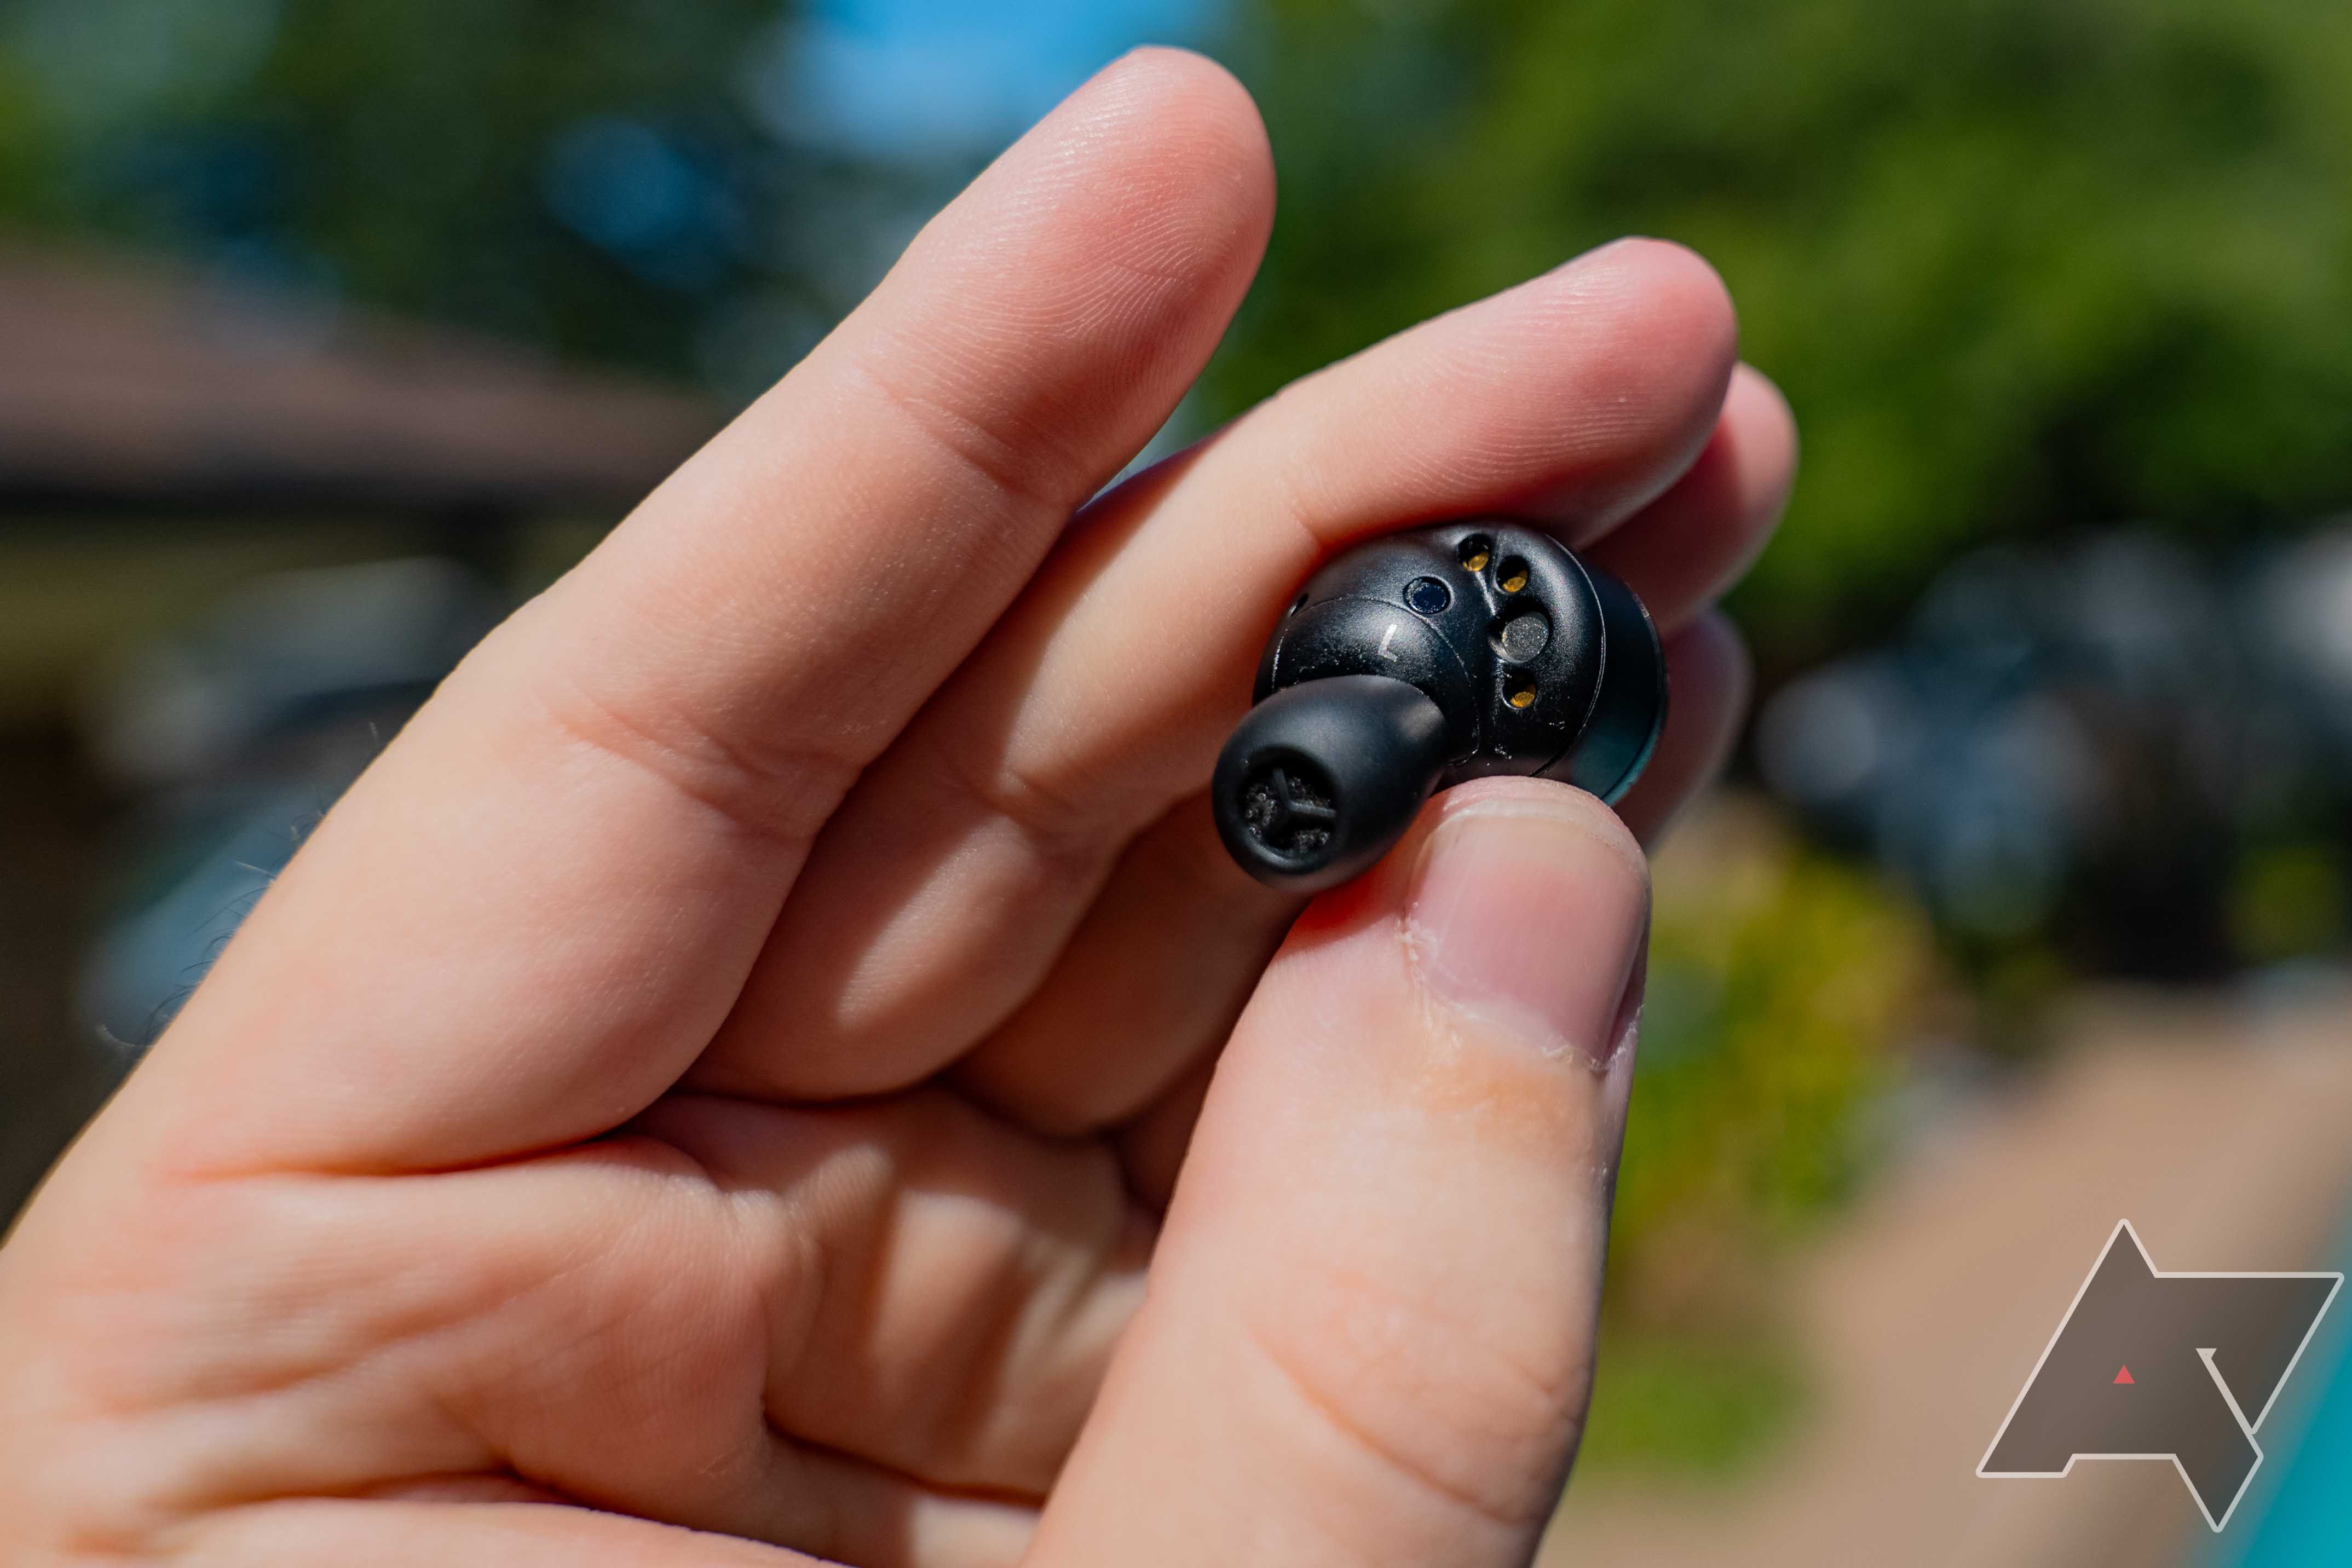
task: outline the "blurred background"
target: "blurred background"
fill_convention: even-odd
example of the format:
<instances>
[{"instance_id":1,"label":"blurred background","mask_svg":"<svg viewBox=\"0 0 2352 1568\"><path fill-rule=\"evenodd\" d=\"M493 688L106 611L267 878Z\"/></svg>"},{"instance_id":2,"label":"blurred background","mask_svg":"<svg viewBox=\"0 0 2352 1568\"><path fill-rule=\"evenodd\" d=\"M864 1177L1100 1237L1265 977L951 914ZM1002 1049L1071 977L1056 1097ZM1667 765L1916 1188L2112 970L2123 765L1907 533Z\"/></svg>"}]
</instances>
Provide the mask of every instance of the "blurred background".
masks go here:
<instances>
[{"instance_id":1,"label":"blurred background","mask_svg":"<svg viewBox=\"0 0 2352 1568\"><path fill-rule=\"evenodd\" d=\"M1547 1553L1559 1563L2294 1563L2352 1557L2352 1370L2332 1320L2259 1436L2269 1458L2227 1533L2206 1532L2168 1466L2095 1465L2052 1487L1976 1480L1973 1467L2118 1217L2171 1269L2315 1268L2352 1247L2352 7L2312 0L17 0L0 9L0 1218L5 1217L169 1016L308 826L485 627L583 552L663 472L823 335L945 199L1061 94L1134 42L1188 42L1231 64L1265 110L1283 201L1267 266L1226 345L1161 442L1205 431L1307 369L1627 231L1679 238L1714 259L1742 306L1745 353L1783 385L1805 430L1805 464L1784 531L1730 604L1759 654L1760 708L1730 782L1662 853L1652 997L1619 1196L1603 1362L1586 1454Z\"/></svg>"}]
</instances>

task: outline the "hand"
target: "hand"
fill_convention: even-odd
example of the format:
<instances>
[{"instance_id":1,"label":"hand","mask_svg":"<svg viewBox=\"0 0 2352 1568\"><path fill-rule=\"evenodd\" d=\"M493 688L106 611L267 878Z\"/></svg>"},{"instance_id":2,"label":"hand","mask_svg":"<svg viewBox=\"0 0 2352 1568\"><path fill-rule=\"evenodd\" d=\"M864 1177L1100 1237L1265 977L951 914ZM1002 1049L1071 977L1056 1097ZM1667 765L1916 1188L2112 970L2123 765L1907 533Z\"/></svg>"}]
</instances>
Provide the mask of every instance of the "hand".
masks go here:
<instances>
[{"instance_id":1,"label":"hand","mask_svg":"<svg viewBox=\"0 0 2352 1568\"><path fill-rule=\"evenodd\" d=\"M1172 410L1242 297L1272 221L1269 153L1244 92L1199 58L1156 51L1115 65L1039 126L924 232L865 307L564 579L488 639L331 813L0 1251L0 1517L18 1563L781 1564L799 1552L865 1564L1509 1563L1529 1553L1570 1461L1586 1397L1612 1173L1628 1089L1648 895L1638 843L1719 759L1743 692L1737 641L1703 606L1760 542L1790 483L1793 435L1777 394L1734 361L1733 316L1712 271L1670 245L1616 244L1314 375L1197 447L1090 501ZM1637 586L1671 635L1674 722L1624 821L1564 784L1496 780L1444 795L1381 868L1300 911L1225 862L1201 794L1278 610L1321 555L1380 530L1479 511L1541 519Z\"/></svg>"}]
</instances>

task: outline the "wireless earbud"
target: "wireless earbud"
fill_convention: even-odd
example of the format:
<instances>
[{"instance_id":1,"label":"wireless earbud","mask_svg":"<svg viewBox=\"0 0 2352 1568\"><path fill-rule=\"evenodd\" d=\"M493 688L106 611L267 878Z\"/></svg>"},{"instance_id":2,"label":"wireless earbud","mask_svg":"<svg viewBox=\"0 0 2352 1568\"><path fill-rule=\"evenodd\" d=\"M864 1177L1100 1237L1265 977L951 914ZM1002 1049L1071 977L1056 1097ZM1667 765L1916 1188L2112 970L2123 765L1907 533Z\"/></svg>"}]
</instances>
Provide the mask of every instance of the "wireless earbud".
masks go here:
<instances>
[{"instance_id":1,"label":"wireless earbud","mask_svg":"<svg viewBox=\"0 0 2352 1568\"><path fill-rule=\"evenodd\" d=\"M1666 710L1665 668L1658 635L1640 600L1619 580L1588 567L1549 536L1522 525L1486 521L1426 527L1370 542L1333 559L1308 582L1269 642L1259 668L1255 705L1222 752L1211 784L1218 828L1234 858L1263 883L1301 892L1333 887L1369 868L1398 839L1432 790L1497 773L1560 778L1613 802L1633 784L1655 747Z\"/></svg>"}]
</instances>

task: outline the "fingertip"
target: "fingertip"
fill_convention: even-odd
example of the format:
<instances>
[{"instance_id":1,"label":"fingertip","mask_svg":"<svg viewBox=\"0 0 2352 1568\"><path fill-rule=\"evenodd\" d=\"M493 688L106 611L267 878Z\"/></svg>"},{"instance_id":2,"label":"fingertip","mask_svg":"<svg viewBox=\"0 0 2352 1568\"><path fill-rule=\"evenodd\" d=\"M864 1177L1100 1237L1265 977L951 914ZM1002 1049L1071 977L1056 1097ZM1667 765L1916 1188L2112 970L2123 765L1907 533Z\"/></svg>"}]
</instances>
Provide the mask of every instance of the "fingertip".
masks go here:
<instances>
[{"instance_id":1,"label":"fingertip","mask_svg":"<svg viewBox=\"0 0 2352 1568\"><path fill-rule=\"evenodd\" d=\"M1737 483L1733 499L1739 548L1719 569L1723 583L1738 579L1769 542L1787 507L1799 469L1801 443L1795 413L1776 383L1753 366L1742 362L1735 366L1716 437L1732 447Z\"/></svg>"},{"instance_id":2,"label":"fingertip","mask_svg":"<svg viewBox=\"0 0 2352 1568\"><path fill-rule=\"evenodd\" d=\"M1669 241L1631 237L1586 253L1527 287L1534 319L1521 323L1516 353L1549 342L1574 342L1588 386L1579 388L1571 422L1582 427L1583 444L1601 458L1530 496L1513 500L1511 510L1561 521L1565 540L1575 547L1600 536L1675 485L1705 451L1722 415L1737 359L1738 322L1728 289L1713 266L1689 247ZM1591 395L1605 385L1610 397Z\"/></svg>"},{"instance_id":3,"label":"fingertip","mask_svg":"<svg viewBox=\"0 0 2352 1568\"><path fill-rule=\"evenodd\" d=\"M1008 150L924 230L880 290L921 296L923 309L953 309L963 318L992 312L1028 332L1117 340L1129 361L1146 356L1184 368L1183 384L1221 334L1256 268L1273 225L1273 170L1267 134L1250 94L1224 67L1177 47L1147 47L1121 56L1082 85Z\"/></svg>"},{"instance_id":4,"label":"fingertip","mask_svg":"<svg viewBox=\"0 0 2352 1568\"><path fill-rule=\"evenodd\" d=\"M1719 380L1727 380L1736 361L1738 340L1737 309L1727 285L1713 264L1697 251L1676 241L1629 235L1584 253L1561 268L1588 279L1616 279L1664 309L1691 334L1692 346L1702 349Z\"/></svg>"},{"instance_id":5,"label":"fingertip","mask_svg":"<svg viewBox=\"0 0 2352 1568\"><path fill-rule=\"evenodd\" d=\"M1474 780L1438 792L1425 801L1409 827L1370 871L1310 899L1291 927L1293 936L1318 945L1403 915L1413 897L1416 876L1428 861L1433 843L1452 826L1471 821L1525 822L1537 833L1558 827L1582 833L1638 875L1646 875L1646 861L1640 845L1620 816L1590 793L1557 780L1498 774Z\"/></svg>"},{"instance_id":6,"label":"fingertip","mask_svg":"<svg viewBox=\"0 0 2352 1568\"><path fill-rule=\"evenodd\" d=\"M1718 610L1708 609L1665 639L1671 696L1667 725L1647 771L1615 807L1630 829L1643 844L1654 844L1690 799L1723 771L1741 732L1752 683L1752 664L1744 639L1734 624Z\"/></svg>"},{"instance_id":7,"label":"fingertip","mask_svg":"<svg viewBox=\"0 0 2352 1568\"><path fill-rule=\"evenodd\" d=\"M1404 914L1405 945L1423 989L1463 1026L1502 1041L1516 1039L1547 1056L1570 1057L1594 1068L1605 1067L1613 1048L1615 1018L1646 933L1649 890L1646 862L1624 824L1591 795L1564 784L1524 778L1444 805L1416 858Z\"/></svg>"},{"instance_id":8,"label":"fingertip","mask_svg":"<svg viewBox=\"0 0 2352 1568\"><path fill-rule=\"evenodd\" d=\"M1213 235L1213 248L1244 251L1254 264L1272 227L1276 176L1270 142L1262 116L1247 89L1223 65L1194 50L1149 44L1129 51L1104 68L1058 110L1087 126L1092 135L1136 153L1131 178L1172 215L1192 214Z\"/></svg>"},{"instance_id":9,"label":"fingertip","mask_svg":"<svg viewBox=\"0 0 2352 1568\"><path fill-rule=\"evenodd\" d=\"M1748 710L1753 684L1753 661L1744 637L1729 616L1717 608L1709 608L1669 638L1667 647L1670 670L1675 658L1683 660L1687 686L1706 691L1720 720L1715 727L1717 743L1709 762L1719 768Z\"/></svg>"},{"instance_id":10,"label":"fingertip","mask_svg":"<svg viewBox=\"0 0 2352 1568\"><path fill-rule=\"evenodd\" d=\"M1140 49L1103 68L1023 136L923 228L867 300L778 388L850 386L890 412L877 423L904 423L907 413L988 481L1064 519L1142 447L1192 384L1245 295L1272 228L1272 170L1265 129L1246 91L1222 66L1183 50Z\"/></svg>"},{"instance_id":11,"label":"fingertip","mask_svg":"<svg viewBox=\"0 0 2352 1568\"><path fill-rule=\"evenodd\" d=\"M1749 434L1749 438L1774 459L1773 466L1782 478L1779 498L1784 501L1799 465L1801 436L1793 409L1775 380L1753 365L1743 362L1736 365L1727 399L1726 418L1735 418Z\"/></svg>"},{"instance_id":12,"label":"fingertip","mask_svg":"<svg viewBox=\"0 0 2352 1568\"><path fill-rule=\"evenodd\" d=\"M1468 782L1435 795L1425 807L1416 829L1426 837L1449 824L1475 818L1533 820L1580 832L1614 853L1637 875L1646 875L1646 862L1642 847L1617 815L1591 793L1557 780L1499 774Z\"/></svg>"},{"instance_id":13,"label":"fingertip","mask_svg":"<svg viewBox=\"0 0 2352 1568\"><path fill-rule=\"evenodd\" d=\"M1738 330L1736 308L1727 285L1711 261L1678 242L1630 236L1585 254L1563 268L1586 293L1603 287L1621 291L1636 309L1635 319L1659 340L1652 347L1671 346L1686 384L1682 390L1686 400L1703 407L1708 426L1722 404L1738 356Z\"/></svg>"},{"instance_id":14,"label":"fingertip","mask_svg":"<svg viewBox=\"0 0 2352 1568\"><path fill-rule=\"evenodd\" d=\"M1146 44L1127 51L1099 72L1093 81L1102 90L1132 105L1135 111L1165 122L1192 126L1221 140L1241 163L1270 174L1272 159L1268 134L1252 93L1228 68L1203 53L1174 46Z\"/></svg>"},{"instance_id":15,"label":"fingertip","mask_svg":"<svg viewBox=\"0 0 2352 1568\"><path fill-rule=\"evenodd\" d=\"M1677 631L1746 571L1769 542L1786 506L1794 481L1798 435L1790 407L1769 378L1742 363L1734 369L1720 413L1702 451L1673 486L1638 514L1584 547L1591 563L1618 576L1636 591L1662 630Z\"/></svg>"},{"instance_id":16,"label":"fingertip","mask_svg":"<svg viewBox=\"0 0 2352 1568\"><path fill-rule=\"evenodd\" d=\"M1371 872L1315 899L1293 928L1294 958L1316 951L1311 967L1324 991L1369 997L1393 970L1423 1004L1462 1028L1598 1065L1608 1053L1608 1027L1645 930L1649 894L1647 858L1625 821L1592 795L1561 782L1528 777L1489 777L1445 790L1427 802L1411 829ZM1486 1081L1459 1059L1446 1074Z\"/></svg>"}]
</instances>

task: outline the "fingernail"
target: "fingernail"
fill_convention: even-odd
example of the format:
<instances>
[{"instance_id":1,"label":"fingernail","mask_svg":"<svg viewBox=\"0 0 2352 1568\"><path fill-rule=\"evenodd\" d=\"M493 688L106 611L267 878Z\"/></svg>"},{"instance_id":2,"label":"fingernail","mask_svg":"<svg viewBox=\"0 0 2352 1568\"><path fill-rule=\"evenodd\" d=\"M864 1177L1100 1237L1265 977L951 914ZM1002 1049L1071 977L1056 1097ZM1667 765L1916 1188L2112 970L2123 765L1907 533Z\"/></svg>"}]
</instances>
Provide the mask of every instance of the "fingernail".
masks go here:
<instances>
[{"instance_id":1,"label":"fingernail","mask_svg":"<svg viewBox=\"0 0 2352 1568\"><path fill-rule=\"evenodd\" d=\"M1549 1054L1570 1055L1604 1069L1632 1026L1637 965L1643 950L1647 921L1647 878L1629 840L1612 825L1585 823L1581 815L1603 809L1585 799L1564 796L1555 805L1520 798L1458 811L1436 827L1423 847L1407 914L1410 942L1429 990L1453 1008L1523 1037Z\"/></svg>"},{"instance_id":2,"label":"fingernail","mask_svg":"<svg viewBox=\"0 0 2352 1568\"><path fill-rule=\"evenodd\" d=\"M1637 1044L1645 998L1646 976L1649 957L1648 923L1645 918L1642 936L1635 953L1632 972L1608 1037L1608 1064L1612 1069L1621 1064L1629 1065Z\"/></svg>"}]
</instances>

